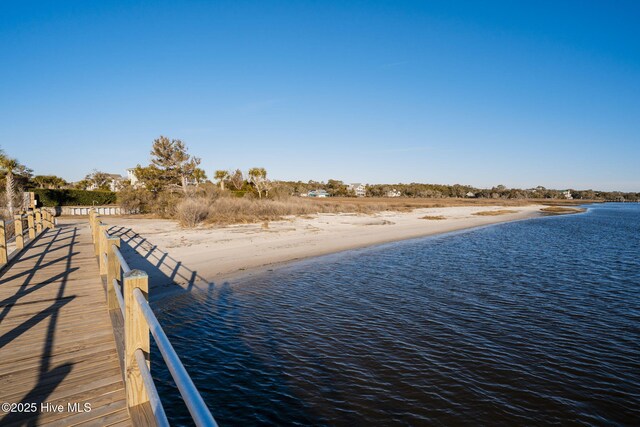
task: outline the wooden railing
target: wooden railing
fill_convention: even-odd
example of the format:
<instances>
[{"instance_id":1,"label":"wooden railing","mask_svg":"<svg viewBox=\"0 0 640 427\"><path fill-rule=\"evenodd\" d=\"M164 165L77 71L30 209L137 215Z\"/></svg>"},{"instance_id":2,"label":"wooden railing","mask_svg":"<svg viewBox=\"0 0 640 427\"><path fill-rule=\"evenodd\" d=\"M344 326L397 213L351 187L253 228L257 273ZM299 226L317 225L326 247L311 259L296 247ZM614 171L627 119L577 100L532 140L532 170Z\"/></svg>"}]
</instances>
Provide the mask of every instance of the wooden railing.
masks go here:
<instances>
[{"instance_id":1,"label":"wooden railing","mask_svg":"<svg viewBox=\"0 0 640 427\"><path fill-rule=\"evenodd\" d=\"M109 310L123 317L123 342L118 343L122 351L127 403L130 413L137 408L149 405L153 414L153 422L159 426L169 426L166 415L150 372L150 335L152 336L165 362L194 421L197 426L218 426L175 351L148 303L149 282L147 273L141 270L131 270L120 251L121 241L119 237L109 235L107 228L94 209L89 214L95 251L100 267L100 274L106 276L107 300Z\"/></svg>"},{"instance_id":2,"label":"wooden railing","mask_svg":"<svg viewBox=\"0 0 640 427\"><path fill-rule=\"evenodd\" d=\"M29 209L31 210L14 215L14 218L8 221L0 220L0 269L4 268L10 261L27 247L43 232L49 229L55 228L55 218L49 211L40 209ZM9 245L13 243L15 247L13 251L9 252Z\"/></svg>"}]
</instances>

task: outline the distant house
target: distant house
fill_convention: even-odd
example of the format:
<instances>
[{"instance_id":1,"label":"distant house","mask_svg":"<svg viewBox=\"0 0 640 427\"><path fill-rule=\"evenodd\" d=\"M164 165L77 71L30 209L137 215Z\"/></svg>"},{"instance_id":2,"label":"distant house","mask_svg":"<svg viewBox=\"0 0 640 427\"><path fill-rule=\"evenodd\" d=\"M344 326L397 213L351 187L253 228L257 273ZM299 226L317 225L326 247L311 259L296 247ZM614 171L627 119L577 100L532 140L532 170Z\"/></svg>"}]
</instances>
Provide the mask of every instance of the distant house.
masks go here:
<instances>
[{"instance_id":1,"label":"distant house","mask_svg":"<svg viewBox=\"0 0 640 427\"><path fill-rule=\"evenodd\" d=\"M403 194L399 191L395 189L393 189L386 192L386 197L394 198L397 197L401 197L402 195Z\"/></svg>"},{"instance_id":2,"label":"distant house","mask_svg":"<svg viewBox=\"0 0 640 427\"><path fill-rule=\"evenodd\" d=\"M465 196L468 198L474 198L476 197L475 193L474 193L470 191L471 192L467 192Z\"/></svg>"},{"instance_id":3,"label":"distant house","mask_svg":"<svg viewBox=\"0 0 640 427\"><path fill-rule=\"evenodd\" d=\"M565 199L569 199L569 200L573 199L572 195L570 190L567 190L562 193Z\"/></svg>"},{"instance_id":4,"label":"distant house","mask_svg":"<svg viewBox=\"0 0 640 427\"><path fill-rule=\"evenodd\" d=\"M353 191L356 196L359 197L365 197L366 195L366 184L356 183L352 183L347 186L347 187L349 191Z\"/></svg>"},{"instance_id":5,"label":"distant house","mask_svg":"<svg viewBox=\"0 0 640 427\"><path fill-rule=\"evenodd\" d=\"M138 178L135 174L135 168L131 168L127 169L127 178L130 182L130 183L133 187L137 187L140 183L140 182Z\"/></svg>"},{"instance_id":6,"label":"distant house","mask_svg":"<svg viewBox=\"0 0 640 427\"><path fill-rule=\"evenodd\" d=\"M307 195L309 197L313 197L324 198L329 197L329 195L327 191L318 189L320 190L313 190L308 192Z\"/></svg>"}]
</instances>

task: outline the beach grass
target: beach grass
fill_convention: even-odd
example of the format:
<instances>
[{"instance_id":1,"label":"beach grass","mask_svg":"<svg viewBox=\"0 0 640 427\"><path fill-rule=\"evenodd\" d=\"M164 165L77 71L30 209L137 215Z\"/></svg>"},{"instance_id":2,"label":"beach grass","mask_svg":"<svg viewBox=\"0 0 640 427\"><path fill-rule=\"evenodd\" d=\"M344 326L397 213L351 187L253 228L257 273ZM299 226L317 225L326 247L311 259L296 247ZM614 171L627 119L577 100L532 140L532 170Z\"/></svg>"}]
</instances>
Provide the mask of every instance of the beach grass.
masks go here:
<instances>
[{"instance_id":1,"label":"beach grass","mask_svg":"<svg viewBox=\"0 0 640 427\"><path fill-rule=\"evenodd\" d=\"M445 216L439 215L428 215L421 217L421 219L430 220L445 220L446 218Z\"/></svg>"},{"instance_id":2,"label":"beach grass","mask_svg":"<svg viewBox=\"0 0 640 427\"><path fill-rule=\"evenodd\" d=\"M514 210L502 209L501 210L483 211L473 213L473 215L482 216L496 216L510 214L516 213L518 212Z\"/></svg>"},{"instance_id":3,"label":"beach grass","mask_svg":"<svg viewBox=\"0 0 640 427\"><path fill-rule=\"evenodd\" d=\"M544 208L540 209L540 211L547 215L555 215L572 214L584 212L586 211L586 209L580 208L567 207L559 206L551 206Z\"/></svg>"}]
</instances>

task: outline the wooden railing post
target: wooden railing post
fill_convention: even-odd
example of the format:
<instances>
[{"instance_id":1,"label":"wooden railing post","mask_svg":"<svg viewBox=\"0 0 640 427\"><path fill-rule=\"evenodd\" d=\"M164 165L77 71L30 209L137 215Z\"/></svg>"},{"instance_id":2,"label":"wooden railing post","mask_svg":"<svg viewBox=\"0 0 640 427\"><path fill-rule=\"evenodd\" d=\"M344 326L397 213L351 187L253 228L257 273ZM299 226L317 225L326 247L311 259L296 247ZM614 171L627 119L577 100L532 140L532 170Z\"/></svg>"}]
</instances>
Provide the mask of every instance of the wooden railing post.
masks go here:
<instances>
[{"instance_id":1,"label":"wooden railing post","mask_svg":"<svg viewBox=\"0 0 640 427\"><path fill-rule=\"evenodd\" d=\"M47 213L48 223L49 221L48 226L50 229L55 229L55 215L49 211L48 210L44 212L46 212Z\"/></svg>"},{"instance_id":2,"label":"wooden railing post","mask_svg":"<svg viewBox=\"0 0 640 427\"><path fill-rule=\"evenodd\" d=\"M17 213L14 217L14 225L16 245L16 250L20 250L24 248L24 239L23 232L22 215Z\"/></svg>"},{"instance_id":3,"label":"wooden railing post","mask_svg":"<svg viewBox=\"0 0 640 427\"><path fill-rule=\"evenodd\" d=\"M95 213L93 208L90 208L89 213L89 221L90 227L92 234L92 238L94 245L95 243L94 237L96 236L93 234L95 222L94 221L94 215Z\"/></svg>"},{"instance_id":4,"label":"wooden railing post","mask_svg":"<svg viewBox=\"0 0 640 427\"><path fill-rule=\"evenodd\" d=\"M125 317L124 321L125 325L125 368L127 403L130 408L149 401L148 393L145 389L143 380L135 358L135 351L140 348L143 352L149 367L149 360L150 344L149 327L140 308L136 300L133 292L135 288L140 288L144 296L148 299L148 277L145 271L137 270L131 270L124 275L124 284L123 289L125 305Z\"/></svg>"},{"instance_id":5,"label":"wooden railing post","mask_svg":"<svg viewBox=\"0 0 640 427\"><path fill-rule=\"evenodd\" d=\"M99 267L101 275L107 275L107 263L105 260L105 255L107 252L107 232L108 226L105 224L100 224L98 231L99 231L98 241L97 245L99 249Z\"/></svg>"},{"instance_id":6,"label":"wooden railing post","mask_svg":"<svg viewBox=\"0 0 640 427\"><path fill-rule=\"evenodd\" d=\"M8 260L7 239L6 238L6 228L5 221L0 219L0 265L4 265L7 264Z\"/></svg>"},{"instance_id":7,"label":"wooden railing post","mask_svg":"<svg viewBox=\"0 0 640 427\"><path fill-rule=\"evenodd\" d=\"M50 228L49 224L50 224L49 220L48 211L44 209L41 209L42 219L42 223L43 229L47 229Z\"/></svg>"},{"instance_id":8,"label":"wooden railing post","mask_svg":"<svg viewBox=\"0 0 640 427\"><path fill-rule=\"evenodd\" d=\"M112 236L109 236L106 240L107 266L107 295L108 309L110 310L119 309L119 304L116 295L113 283L114 279L118 280L122 283L120 275L121 268L114 251L113 246L120 247L120 238Z\"/></svg>"},{"instance_id":9,"label":"wooden railing post","mask_svg":"<svg viewBox=\"0 0 640 427\"><path fill-rule=\"evenodd\" d=\"M41 233L43 229L42 215L41 208L40 210L39 208L35 210L35 218L36 234L40 234Z\"/></svg>"},{"instance_id":10,"label":"wooden railing post","mask_svg":"<svg viewBox=\"0 0 640 427\"><path fill-rule=\"evenodd\" d=\"M28 235L30 240L34 239L36 235L36 232L34 218L34 211L30 209L27 213L28 231Z\"/></svg>"},{"instance_id":11,"label":"wooden railing post","mask_svg":"<svg viewBox=\"0 0 640 427\"><path fill-rule=\"evenodd\" d=\"M93 230L93 237L95 252L96 257L99 253L99 232L101 221L100 222L100 217L98 215L94 215Z\"/></svg>"}]
</instances>

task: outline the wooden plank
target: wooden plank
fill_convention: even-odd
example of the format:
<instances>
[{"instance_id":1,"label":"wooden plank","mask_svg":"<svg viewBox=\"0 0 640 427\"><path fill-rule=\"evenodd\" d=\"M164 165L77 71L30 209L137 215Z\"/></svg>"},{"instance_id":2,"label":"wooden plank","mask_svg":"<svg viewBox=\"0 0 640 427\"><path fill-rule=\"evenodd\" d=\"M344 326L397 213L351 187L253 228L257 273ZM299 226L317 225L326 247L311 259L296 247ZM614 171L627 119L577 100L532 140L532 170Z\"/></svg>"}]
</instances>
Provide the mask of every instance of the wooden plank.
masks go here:
<instances>
[{"instance_id":1,"label":"wooden plank","mask_svg":"<svg viewBox=\"0 0 640 427\"><path fill-rule=\"evenodd\" d=\"M64 404L78 402L91 404L91 412L47 412L18 416L14 414L0 414L0 425L132 425L127 408L125 387L120 356L117 350L113 328L94 250L91 233L86 223L64 224L55 230L46 230L35 243L14 258L11 265L0 277L0 402L45 402ZM44 218L47 227L49 219L45 213Z\"/></svg>"}]
</instances>

